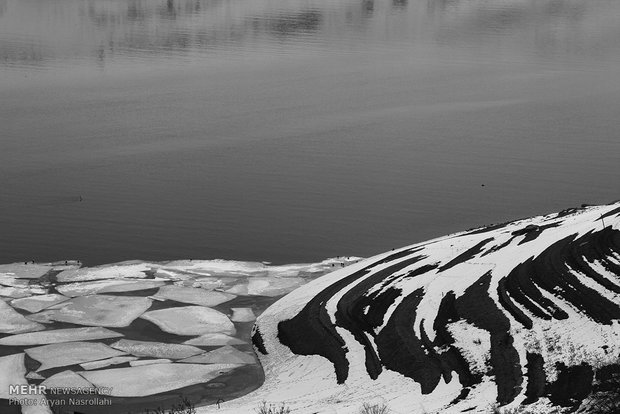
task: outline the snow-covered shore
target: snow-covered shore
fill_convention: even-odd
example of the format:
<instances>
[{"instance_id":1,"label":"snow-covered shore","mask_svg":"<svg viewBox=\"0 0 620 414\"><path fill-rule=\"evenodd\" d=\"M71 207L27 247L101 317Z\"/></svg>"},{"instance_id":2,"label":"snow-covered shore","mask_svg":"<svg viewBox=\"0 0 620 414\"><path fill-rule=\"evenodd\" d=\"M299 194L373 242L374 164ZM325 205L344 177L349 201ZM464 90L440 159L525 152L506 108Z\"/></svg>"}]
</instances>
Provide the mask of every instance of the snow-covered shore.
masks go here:
<instances>
[{"instance_id":1,"label":"snow-covered shore","mask_svg":"<svg viewBox=\"0 0 620 414\"><path fill-rule=\"evenodd\" d=\"M559 408L576 409L610 372L620 371L620 203L571 209L556 213L462 232L380 254L317 279L285 296L257 318L253 340L265 372L265 382L258 390L222 405L222 409L202 407L199 413L252 413L261 401L286 404L295 413L357 413L364 402L384 402L394 414L489 412L497 405L507 409L526 404L529 412L547 413Z\"/></svg>"}]
</instances>

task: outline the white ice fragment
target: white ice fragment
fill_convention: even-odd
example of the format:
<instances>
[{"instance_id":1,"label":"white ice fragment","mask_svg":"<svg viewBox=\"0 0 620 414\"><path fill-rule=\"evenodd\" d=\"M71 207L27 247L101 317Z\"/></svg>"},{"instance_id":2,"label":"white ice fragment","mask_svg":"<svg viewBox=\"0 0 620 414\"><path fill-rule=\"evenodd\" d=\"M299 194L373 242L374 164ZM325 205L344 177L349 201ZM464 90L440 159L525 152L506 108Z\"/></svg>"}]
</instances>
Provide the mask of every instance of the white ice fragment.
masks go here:
<instances>
[{"instance_id":1,"label":"white ice fragment","mask_svg":"<svg viewBox=\"0 0 620 414\"><path fill-rule=\"evenodd\" d=\"M169 363L173 362L169 359L144 359L140 360L130 361L129 363L131 367L138 366L149 365L156 364Z\"/></svg>"},{"instance_id":2,"label":"white ice fragment","mask_svg":"<svg viewBox=\"0 0 620 414\"><path fill-rule=\"evenodd\" d=\"M70 342L91 340L122 337L124 335L108 329L100 327L88 327L84 328L72 328L42 331L31 333L27 333L10 336L0 339L0 345L11 346L21 346Z\"/></svg>"},{"instance_id":3,"label":"white ice fragment","mask_svg":"<svg viewBox=\"0 0 620 414\"><path fill-rule=\"evenodd\" d=\"M30 297L15 299L9 303L15 308L23 309L29 311L27 312L35 313L54 305L65 301L71 298L58 294L47 294L45 295L41 295Z\"/></svg>"},{"instance_id":4,"label":"white ice fragment","mask_svg":"<svg viewBox=\"0 0 620 414\"><path fill-rule=\"evenodd\" d=\"M55 310L45 310L35 314L27 315L26 318L28 320L40 323L47 324L55 322L56 321L52 318L55 316L56 312Z\"/></svg>"},{"instance_id":5,"label":"white ice fragment","mask_svg":"<svg viewBox=\"0 0 620 414\"><path fill-rule=\"evenodd\" d=\"M26 372L25 363L25 353L21 353L0 357L0 399L28 400L28 404L22 405L22 413L27 414L53 414L49 408L43 395L35 391L24 394L19 393L11 393L11 386L29 385L25 377Z\"/></svg>"},{"instance_id":6,"label":"white ice fragment","mask_svg":"<svg viewBox=\"0 0 620 414\"><path fill-rule=\"evenodd\" d=\"M137 360L137 357L129 356L117 356L119 357L114 357L102 360L90 362L82 363L79 365L85 370L90 370L103 368L112 365L117 365Z\"/></svg>"},{"instance_id":7,"label":"white ice fragment","mask_svg":"<svg viewBox=\"0 0 620 414\"><path fill-rule=\"evenodd\" d=\"M82 377L74 372L69 370L66 370L51 376L40 384L48 388L65 388L88 389L94 388L93 384L92 384Z\"/></svg>"},{"instance_id":8,"label":"white ice fragment","mask_svg":"<svg viewBox=\"0 0 620 414\"><path fill-rule=\"evenodd\" d=\"M180 344L174 344L158 342L144 341L122 339L110 345L110 346L136 356L141 356L158 358L177 359L185 358L205 352L201 349L190 345Z\"/></svg>"},{"instance_id":9,"label":"white ice fragment","mask_svg":"<svg viewBox=\"0 0 620 414\"><path fill-rule=\"evenodd\" d=\"M200 335L210 333L222 333L234 335L236 331L234 325L226 315L213 309L200 306L187 306L185 307L180 307L157 310L144 313L141 318L149 321L160 327L163 331L174 334L181 335Z\"/></svg>"},{"instance_id":10,"label":"white ice fragment","mask_svg":"<svg viewBox=\"0 0 620 414\"><path fill-rule=\"evenodd\" d=\"M34 321L28 319L13 309L5 301L0 301L0 333L14 334L37 331L45 329L44 326Z\"/></svg>"},{"instance_id":11,"label":"white ice fragment","mask_svg":"<svg viewBox=\"0 0 620 414\"><path fill-rule=\"evenodd\" d=\"M202 346L213 346L232 345L236 345L247 344L247 342L237 338L227 335L219 333L210 333L212 334L207 334L185 341L184 344Z\"/></svg>"},{"instance_id":12,"label":"white ice fragment","mask_svg":"<svg viewBox=\"0 0 620 414\"><path fill-rule=\"evenodd\" d=\"M92 268L84 268L64 271L55 276L58 282L71 282L107 279L138 278L144 278L147 276L144 272L149 271L152 266L147 263L129 261Z\"/></svg>"},{"instance_id":13,"label":"white ice fragment","mask_svg":"<svg viewBox=\"0 0 620 414\"><path fill-rule=\"evenodd\" d=\"M72 297L102 293L123 292L150 289L162 286L167 282L160 280L148 279L144 280L122 279L110 279L108 280L100 280L89 282L77 282L59 286L55 289L64 295Z\"/></svg>"},{"instance_id":14,"label":"white ice fragment","mask_svg":"<svg viewBox=\"0 0 620 414\"><path fill-rule=\"evenodd\" d=\"M234 322L253 322L256 318L251 308L231 308L233 313L230 319Z\"/></svg>"},{"instance_id":15,"label":"white ice fragment","mask_svg":"<svg viewBox=\"0 0 620 414\"><path fill-rule=\"evenodd\" d=\"M11 276L4 274L0 274L0 285L4 286L13 287L25 287L31 282L27 279L20 279L13 276Z\"/></svg>"},{"instance_id":16,"label":"white ice fragment","mask_svg":"<svg viewBox=\"0 0 620 414\"><path fill-rule=\"evenodd\" d=\"M36 372L32 371L29 371L25 376L26 379L39 380L43 380L46 378Z\"/></svg>"},{"instance_id":17,"label":"white ice fragment","mask_svg":"<svg viewBox=\"0 0 620 414\"><path fill-rule=\"evenodd\" d=\"M13 298L23 298L28 297L34 295L30 289L26 288L14 287L10 287L0 286L0 295L3 296Z\"/></svg>"},{"instance_id":18,"label":"white ice fragment","mask_svg":"<svg viewBox=\"0 0 620 414\"><path fill-rule=\"evenodd\" d=\"M94 361L122 355L126 355L126 353L119 351L101 343L85 342L70 342L66 343L60 343L40 346L24 350L31 358L43 363L36 371L43 371L52 368L78 364L86 362Z\"/></svg>"},{"instance_id":19,"label":"white ice fragment","mask_svg":"<svg viewBox=\"0 0 620 414\"><path fill-rule=\"evenodd\" d=\"M0 275L9 276L22 279L37 279L47 274L51 270L50 266L38 264L30 263L15 263L11 264L6 264L0 265Z\"/></svg>"},{"instance_id":20,"label":"white ice fragment","mask_svg":"<svg viewBox=\"0 0 620 414\"><path fill-rule=\"evenodd\" d=\"M168 285L160 288L158 292L153 296L156 298L167 299L185 303L189 303L208 307L212 307L231 300L235 298L233 294L207 290L198 288L176 286L174 285Z\"/></svg>"},{"instance_id":21,"label":"white ice fragment","mask_svg":"<svg viewBox=\"0 0 620 414\"><path fill-rule=\"evenodd\" d=\"M83 372L78 373L97 387L108 387L111 391L111 396L124 397L136 397L147 396L206 382L239 366L235 364L215 364L211 365L191 364L155 364L125 368L120 368Z\"/></svg>"},{"instance_id":22,"label":"white ice fragment","mask_svg":"<svg viewBox=\"0 0 620 414\"><path fill-rule=\"evenodd\" d=\"M128 296L95 295L77 297L67 302L67 306L57 310L51 311L50 318L57 321L90 326L121 327L125 327L131 324L131 322L144 313L151 305L152 301L148 298Z\"/></svg>"},{"instance_id":23,"label":"white ice fragment","mask_svg":"<svg viewBox=\"0 0 620 414\"><path fill-rule=\"evenodd\" d=\"M178 362L189 363L214 364L224 363L225 364L253 364L256 362L254 357L231 346L227 345L210 352L184 359Z\"/></svg>"},{"instance_id":24,"label":"white ice fragment","mask_svg":"<svg viewBox=\"0 0 620 414\"><path fill-rule=\"evenodd\" d=\"M300 286L304 285L308 281L302 278L292 277L285 278L275 277L254 277L252 278L248 278L247 286L242 285L238 285L226 291L226 292L240 295L261 296L267 296L272 297L284 295L290 292Z\"/></svg>"}]
</instances>

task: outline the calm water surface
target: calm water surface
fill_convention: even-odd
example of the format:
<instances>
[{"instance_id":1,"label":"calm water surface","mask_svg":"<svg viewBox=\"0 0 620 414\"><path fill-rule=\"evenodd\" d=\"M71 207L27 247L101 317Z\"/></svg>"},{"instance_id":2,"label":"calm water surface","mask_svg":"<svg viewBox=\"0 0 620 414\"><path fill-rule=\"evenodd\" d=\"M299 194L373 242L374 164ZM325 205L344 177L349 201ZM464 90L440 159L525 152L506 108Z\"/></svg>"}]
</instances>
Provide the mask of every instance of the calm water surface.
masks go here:
<instances>
[{"instance_id":1,"label":"calm water surface","mask_svg":"<svg viewBox=\"0 0 620 414\"><path fill-rule=\"evenodd\" d=\"M0 261L77 259L92 264L128 259L225 258L281 262L312 261L335 255L368 255L473 226L562 209L585 202L600 203L620 198L620 2L613 0L0 0Z\"/></svg>"}]
</instances>

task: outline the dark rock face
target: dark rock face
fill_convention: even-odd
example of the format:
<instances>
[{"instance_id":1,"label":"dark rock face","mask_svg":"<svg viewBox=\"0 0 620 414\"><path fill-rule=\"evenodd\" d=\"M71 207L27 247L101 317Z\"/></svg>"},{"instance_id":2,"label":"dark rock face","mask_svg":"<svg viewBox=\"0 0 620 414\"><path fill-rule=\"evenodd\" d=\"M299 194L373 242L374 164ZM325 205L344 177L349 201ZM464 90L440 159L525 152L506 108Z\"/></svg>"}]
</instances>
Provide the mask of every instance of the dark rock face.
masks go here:
<instances>
[{"instance_id":1,"label":"dark rock face","mask_svg":"<svg viewBox=\"0 0 620 414\"><path fill-rule=\"evenodd\" d=\"M458 379L461 390L445 407L465 402L478 385L491 378L496 388L495 402L502 405L517 401L530 405L543 398L557 406L576 407L591 393L600 375L590 358L620 353L620 344L609 344L606 336L592 337L601 345L580 343L574 346L592 346L591 351L576 355L556 354L570 352L548 341L570 331L573 324L586 332L591 328L614 333L620 320L620 304L615 299L620 292L620 208L616 205L566 210L557 214L478 229L417 245L367 261L365 266L349 272L313 293L302 309L277 320L277 338L262 339L257 328L253 341L260 352L266 355L271 343L287 347L293 355L318 355L332 362L336 384L348 384L358 380L351 377L351 349L362 349L366 376L377 381L385 371L396 372L418 384L422 395L434 393L440 384ZM544 331L534 329L544 323Z\"/></svg>"}]
</instances>

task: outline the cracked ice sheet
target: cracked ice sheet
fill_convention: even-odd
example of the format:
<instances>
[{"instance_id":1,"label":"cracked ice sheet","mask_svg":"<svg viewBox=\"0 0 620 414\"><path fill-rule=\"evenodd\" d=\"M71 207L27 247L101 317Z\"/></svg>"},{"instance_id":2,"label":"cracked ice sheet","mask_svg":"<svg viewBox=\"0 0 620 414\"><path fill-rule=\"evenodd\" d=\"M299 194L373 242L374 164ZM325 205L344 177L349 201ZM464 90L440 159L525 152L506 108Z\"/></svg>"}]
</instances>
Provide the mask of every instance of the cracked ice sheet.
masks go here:
<instances>
[{"instance_id":1,"label":"cracked ice sheet","mask_svg":"<svg viewBox=\"0 0 620 414\"><path fill-rule=\"evenodd\" d=\"M122 339L110 345L112 347L136 356L139 356L169 359L177 359L186 358L203 353L202 349L189 345L164 343L160 342L140 341Z\"/></svg>"},{"instance_id":2,"label":"cracked ice sheet","mask_svg":"<svg viewBox=\"0 0 620 414\"><path fill-rule=\"evenodd\" d=\"M22 406L22 414L53 414L47 405L45 397L43 395L35 393L29 393L25 395L15 394L10 394L9 385L29 385L25 377L26 372L25 363L25 354L21 353L0 357L0 399L25 399L32 400L32 404Z\"/></svg>"},{"instance_id":3,"label":"cracked ice sheet","mask_svg":"<svg viewBox=\"0 0 620 414\"><path fill-rule=\"evenodd\" d=\"M58 282L68 282L87 281L105 279L140 278L144 278L147 276L145 272L150 270L153 265L145 262L128 261L91 268L86 268L67 270L60 273L55 277Z\"/></svg>"},{"instance_id":4,"label":"cracked ice sheet","mask_svg":"<svg viewBox=\"0 0 620 414\"><path fill-rule=\"evenodd\" d=\"M51 266L46 265L36 264L12 263L14 264L4 264L0 265L0 276L8 276L16 278L25 279L37 279L47 274L51 270Z\"/></svg>"},{"instance_id":5,"label":"cracked ice sheet","mask_svg":"<svg viewBox=\"0 0 620 414\"><path fill-rule=\"evenodd\" d=\"M160 393L181 388L200 383L205 383L240 366L236 364L211 364L207 365L195 364L158 364L84 372L78 373L97 387L106 387L112 390L110 395L120 397L141 397Z\"/></svg>"},{"instance_id":6,"label":"cracked ice sheet","mask_svg":"<svg viewBox=\"0 0 620 414\"><path fill-rule=\"evenodd\" d=\"M36 322L27 319L22 315L16 311L5 302L0 300L0 333L15 334L44 330L44 326Z\"/></svg>"},{"instance_id":7,"label":"cracked ice sheet","mask_svg":"<svg viewBox=\"0 0 620 414\"><path fill-rule=\"evenodd\" d=\"M213 276L247 276L252 277L265 276L285 278L286 277L296 277L302 274L310 275L316 273L320 273L333 270L334 265L348 264L361 260L358 257L351 256L347 257L330 258L318 263L306 263L279 265L272 265L260 262L249 262L225 260L182 260L160 263L153 266L154 270L161 270L173 275L177 272L182 273L184 276L190 272L196 275Z\"/></svg>"},{"instance_id":8,"label":"cracked ice sheet","mask_svg":"<svg viewBox=\"0 0 620 414\"><path fill-rule=\"evenodd\" d=\"M90 389L95 387L90 383L82 377L74 372L69 370L66 370L51 376L44 381L40 384L50 388L73 388Z\"/></svg>"},{"instance_id":9,"label":"cracked ice sheet","mask_svg":"<svg viewBox=\"0 0 620 414\"><path fill-rule=\"evenodd\" d=\"M98 369L113 365L118 365L130 362L138 359L137 357L129 356L119 356L97 361L86 362L79 365L85 370L91 370Z\"/></svg>"},{"instance_id":10,"label":"cracked ice sheet","mask_svg":"<svg viewBox=\"0 0 620 414\"><path fill-rule=\"evenodd\" d=\"M248 279L246 283L240 283L225 292L239 295L258 296L267 296L272 297L284 295L305 284L308 282L306 279L294 277L281 278L279 277L254 277Z\"/></svg>"},{"instance_id":11,"label":"cracked ice sheet","mask_svg":"<svg viewBox=\"0 0 620 414\"><path fill-rule=\"evenodd\" d=\"M199 306L187 306L185 307L180 307L157 310L144 313L140 318L150 321L160 327L163 331L174 334L181 335L200 335L210 333L221 333L233 335L237 332L234 325L226 315L213 309Z\"/></svg>"},{"instance_id":12,"label":"cracked ice sheet","mask_svg":"<svg viewBox=\"0 0 620 414\"><path fill-rule=\"evenodd\" d=\"M10 302L11 306L28 311L28 312L35 313L54 305L65 301L71 298L58 294L47 294L45 295L40 295L32 297L21 298L15 299Z\"/></svg>"},{"instance_id":13,"label":"cracked ice sheet","mask_svg":"<svg viewBox=\"0 0 620 414\"><path fill-rule=\"evenodd\" d=\"M0 296L3 296L13 298L22 298L29 297L33 295L40 295L48 293L46 289L42 288L36 285L35 286L21 287L8 287L0 286Z\"/></svg>"},{"instance_id":14,"label":"cracked ice sheet","mask_svg":"<svg viewBox=\"0 0 620 414\"><path fill-rule=\"evenodd\" d=\"M167 299L185 303L189 303L208 307L212 307L231 300L237 296L235 295L221 292L213 291L197 288L169 285L161 287L157 293L152 296L156 299Z\"/></svg>"},{"instance_id":15,"label":"cracked ice sheet","mask_svg":"<svg viewBox=\"0 0 620 414\"><path fill-rule=\"evenodd\" d=\"M100 327L88 327L84 328L72 328L42 331L31 333L27 333L10 336L0 339L0 345L11 346L21 346L70 342L101 339L122 337L124 335L108 329Z\"/></svg>"},{"instance_id":16,"label":"cracked ice sheet","mask_svg":"<svg viewBox=\"0 0 620 414\"><path fill-rule=\"evenodd\" d=\"M165 280L157 280L149 279L145 280L123 279L108 279L89 282L80 282L57 286L56 290L64 295L72 297L83 296L100 293L121 292L150 289L160 287L167 283Z\"/></svg>"},{"instance_id":17,"label":"cracked ice sheet","mask_svg":"<svg viewBox=\"0 0 620 414\"><path fill-rule=\"evenodd\" d=\"M123 355L127 355L126 353L112 348L106 345L100 343L86 342L71 342L67 343L62 343L46 345L27 349L25 351L31 358L41 362L42 365L35 371L39 372L52 368L72 365L104 359Z\"/></svg>"},{"instance_id":18,"label":"cracked ice sheet","mask_svg":"<svg viewBox=\"0 0 620 414\"><path fill-rule=\"evenodd\" d=\"M256 364L254 357L231 346L228 345L212 351L184 359L178 362L189 363L214 364L220 363L231 364Z\"/></svg>"},{"instance_id":19,"label":"cracked ice sheet","mask_svg":"<svg viewBox=\"0 0 620 414\"><path fill-rule=\"evenodd\" d=\"M248 343L237 338L227 335L219 333L213 333L211 334L205 334L189 340L185 341L184 344L202 346L210 346L233 345L243 345Z\"/></svg>"},{"instance_id":20,"label":"cracked ice sheet","mask_svg":"<svg viewBox=\"0 0 620 414\"><path fill-rule=\"evenodd\" d=\"M127 296L95 295L77 297L67 302L67 306L51 311L46 311L36 314L30 315L29 318L36 318L40 317L57 321L90 326L121 327L129 326L132 322L146 311L151 306L152 302L149 298Z\"/></svg>"}]
</instances>

